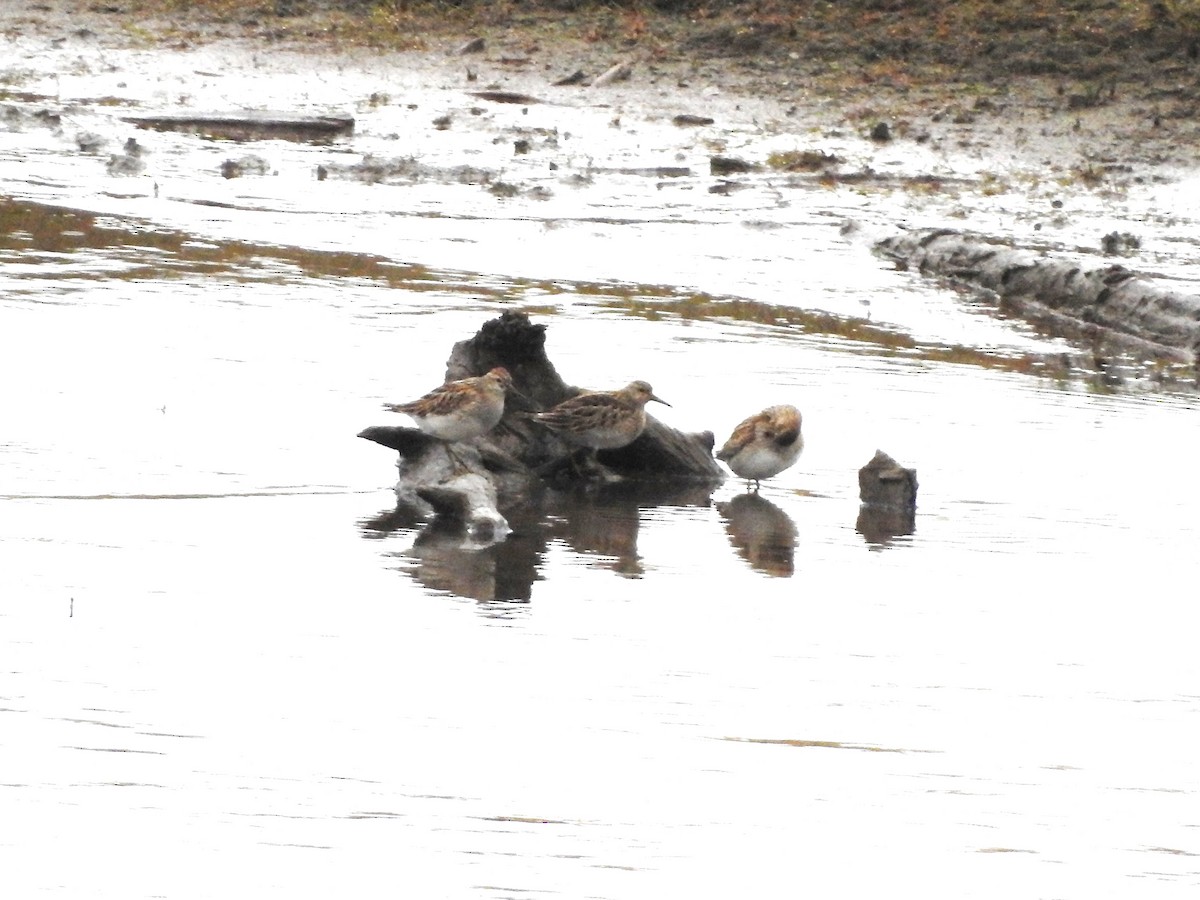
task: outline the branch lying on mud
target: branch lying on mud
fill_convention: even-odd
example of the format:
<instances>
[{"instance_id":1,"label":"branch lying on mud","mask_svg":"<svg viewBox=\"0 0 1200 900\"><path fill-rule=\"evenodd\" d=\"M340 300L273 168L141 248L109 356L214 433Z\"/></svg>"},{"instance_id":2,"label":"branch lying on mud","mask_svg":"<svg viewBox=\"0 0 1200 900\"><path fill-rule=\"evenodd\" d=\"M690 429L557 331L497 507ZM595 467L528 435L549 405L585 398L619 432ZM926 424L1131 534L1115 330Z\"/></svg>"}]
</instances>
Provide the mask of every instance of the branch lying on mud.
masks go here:
<instances>
[{"instance_id":1,"label":"branch lying on mud","mask_svg":"<svg viewBox=\"0 0 1200 900\"><path fill-rule=\"evenodd\" d=\"M1087 269L1074 261L1048 258L993 242L985 237L947 229L927 229L887 237L872 244L874 251L902 267L917 269L923 274L948 277L991 292L999 298L1002 307L1038 324L1047 325L1066 337L1090 340L1151 360L1196 365L1200 347L1200 297L1166 289L1150 279L1116 264Z\"/></svg>"},{"instance_id":2,"label":"branch lying on mud","mask_svg":"<svg viewBox=\"0 0 1200 900\"><path fill-rule=\"evenodd\" d=\"M531 413L551 407L582 391L565 384L544 352L545 325L534 325L524 313L507 313L485 323L476 335L455 345L447 362L447 382L480 375L501 366L511 374L515 392L510 391L500 423L485 436L454 444L452 453L446 444L408 426L371 426L358 436L398 451L400 476L396 489L399 507L422 519L436 513L465 523L474 532L485 538L502 538L509 528L500 508L523 502L544 482L576 481L581 477L572 463L572 450L550 430L535 423ZM713 433L682 433L648 416L645 431L632 443L619 449L599 451L592 476L608 481L621 479L718 483L725 477L712 455Z\"/></svg>"},{"instance_id":3,"label":"branch lying on mud","mask_svg":"<svg viewBox=\"0 0 1200 900\"><path fill-rule=\"evenodd\" d=\"M309 115L289 112L247 111L232 112L180 113L123 116L122 120L144 129L198 133L212 137L235 140L280 139L303 141L327 141L335 137L346 135L354 131L355 121L352 116L331 116Z\"/></svg>"}]
</instances>

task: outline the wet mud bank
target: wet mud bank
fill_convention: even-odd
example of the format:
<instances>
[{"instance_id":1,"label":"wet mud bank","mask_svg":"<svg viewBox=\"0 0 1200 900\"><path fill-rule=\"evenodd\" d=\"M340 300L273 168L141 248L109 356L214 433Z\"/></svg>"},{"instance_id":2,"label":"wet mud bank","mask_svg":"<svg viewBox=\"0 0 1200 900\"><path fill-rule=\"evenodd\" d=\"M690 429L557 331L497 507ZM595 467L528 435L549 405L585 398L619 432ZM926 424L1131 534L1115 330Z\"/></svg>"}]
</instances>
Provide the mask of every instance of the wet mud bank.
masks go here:
<instances>
[{"instance_id":1,"label":"wet mud bank","mask_svg":"<svg viewBox=\"0 0 1200 900\"><path fill-rule=\"evenodd\" d=\"M381 215L419 219L439 234L438 258L409 257L442 269L462 259L463 231L482 223L544 236L579 225L621 230L689 224L684 243L711 224L786 233L788 209L801 207L832 222L848 216L894 235L874 248L899 266L946 278L948 303L963 282L995 302L995 313L1072 342L1070 354L1021 354L1044 370L1108 377L1114 352L1154 367L1195 364L1194 290L1155 287L1156 239L1172 241L1177 271L1188 265L1195 234L1159 236L1169 217L1130 195L1190 177L1195 163L1187 149L1200 136L1189 103L1197 83L1192 26L1164 9L1089 14L1088 4L955 5L854 3L800 10L774 3L658 4L615 11L607 4L441 4L192 4L185 11L148 1L109 7L51 0L33 7L0 9L0 29L13 52L3 74L3 130L28 139L12 153L38 190L88 166L91 196L70 183L80 210L151 198L252 214L290 209L309 197L342 222L351 210L329 200L345 185L347 198L379 185L421 195L420 203L389 199ZM756 288L739 258L682 284L688 266L636 265L637 235L581 262L579 281L621 277L635 284L759 301L775 287ZM1114 266L1099 254L1093 266L1074 258L1052 267L1055 251L1079 245L1078 232L1117 214L1141 219L1146 246ZM839 311L823 326L831 333L878 334L879 319ZM501 252L462 264L463 270L494 274L519 255ZM367 240L346 239L352 252L386 257L374 227ZM209 87L245 78L244 91L209 91ZM53 143L55 168L32 173ZM352 89L322 93L316 87L353 79ZM1037 210L1051 203L1064 211L1044 223ZM283 86L250 80L273 68ZM964 355L964 347L946 340L942 354ZM251 183L235 194L212 183ZM762 315L780 322L780 310L764 304ZM1171 383L1187 384L1190 374L1172 370Z\"/></svg>"}]
</instances>

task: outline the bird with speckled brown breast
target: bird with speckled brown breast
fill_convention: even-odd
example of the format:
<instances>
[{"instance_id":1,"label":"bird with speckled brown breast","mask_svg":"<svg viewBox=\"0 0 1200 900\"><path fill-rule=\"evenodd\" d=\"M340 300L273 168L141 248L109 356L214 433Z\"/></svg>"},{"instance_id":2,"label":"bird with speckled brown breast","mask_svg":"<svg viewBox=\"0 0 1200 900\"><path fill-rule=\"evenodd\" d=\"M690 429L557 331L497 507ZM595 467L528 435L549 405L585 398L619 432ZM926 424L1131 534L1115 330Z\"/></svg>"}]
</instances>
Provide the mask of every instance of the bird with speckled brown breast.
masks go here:
<instances>
[{"instance_id":1,"label":"bird with speckled brown breast","mask_svg":"<svg viewBox=\"0 0 1200 900\"><path fill-rule=\"evenodd\" d=\"M548 427L570 444L594 450L615 449L626 446L640 436L646 425L645 405L651 400L670 405L654 394L652 388L647 382L638 380L619 390L586 392L571 398L535 416L535 420Z\"/></svg>"}]
</instances>

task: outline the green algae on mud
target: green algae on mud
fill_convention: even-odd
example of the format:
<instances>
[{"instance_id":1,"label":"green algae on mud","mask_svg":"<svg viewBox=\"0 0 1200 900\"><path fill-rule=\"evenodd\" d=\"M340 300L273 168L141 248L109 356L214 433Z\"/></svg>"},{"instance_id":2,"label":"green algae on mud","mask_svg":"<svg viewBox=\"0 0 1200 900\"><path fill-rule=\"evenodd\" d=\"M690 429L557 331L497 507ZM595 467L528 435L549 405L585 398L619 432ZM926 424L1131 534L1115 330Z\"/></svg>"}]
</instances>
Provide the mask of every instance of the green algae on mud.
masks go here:
<instances>
[{"instance_id":1,"label":"green algae on mud","mask_svg":"<svg viewBox=\"0 0 1200 900\"><path fill-rule=\"evenodd\" d=\"M55 273L55 278L116 279L177 278L183 273L215 275L246 282L285 282L291 279L281 265L290 266L311 278L365 278L414 291L431 290L487 293L487 289L448 282L423 266L398 264L385 258L371 255L234 241L199 240L188 234L142 221L0 197L0 252L34 252L63 254L87 250L138 250L136 260L120 271Z\"/></svg>"},{"instance_id":2,"label":"green algae on mud","mask_svg":"<svg viewBox=\"0 0 1200 900\"><path fill-rule=\"evenodd\" d=\"M611 282L579 283L556 279L484 277L462 272L448 272L417 264L405 264L374 254L232 240L203 239L146 221L9 198L0 197L0 254L67 254L83 251L138 251L126 268L99 272L83 269L55 273L54 278L94 280L100 278L121 280L176 279L185 274L216 276L248 283L286 283L295 280L295 274L314 279L363 279L406 291L472 295L491 301L522 301L521 310L536 315L553 315L561 310L555 303L531 299L572 295L595 299L600 306L621 308L643 298L678 299L679 291L668 286Z\"/></svg>"}]
</instances>

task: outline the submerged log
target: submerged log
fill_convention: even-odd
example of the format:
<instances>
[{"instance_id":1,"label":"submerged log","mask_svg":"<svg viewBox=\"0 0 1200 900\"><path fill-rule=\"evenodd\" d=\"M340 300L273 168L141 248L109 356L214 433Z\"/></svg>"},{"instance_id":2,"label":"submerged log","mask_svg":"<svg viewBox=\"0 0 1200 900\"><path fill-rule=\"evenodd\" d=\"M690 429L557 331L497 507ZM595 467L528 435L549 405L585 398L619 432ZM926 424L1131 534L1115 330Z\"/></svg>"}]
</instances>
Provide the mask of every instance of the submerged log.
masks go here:
<instances>
[{"instance_id":1,"label":"submerged log","mask_svg":"<svg viewBox=\"0 0 1200 900\"><path fill-rule=\"evenodd\" d=\"M1050 325L1068 336L1110 343L1117 348L1154 359L1195 364L1200 353L1200 296L1171 290L1149 278L1115 263L1089 268L1069 259L1057 259L995 243L981 236L948 229L915 231L881 239L874 244L875 251L902 266L968 283L998 295L1002 306L1040 323Z\"/></svg>"},{"instance_id":2,"label":"submerged log","mask_svg":"<svg viewBox=\"0 0 1200 900\"><path fill-rule=\"evenodd\" d=\"M487 435L450 446L412 427L387 425L365 428L358 436L399 452L399 479L396 488L398 504L420 517L439 515L465 522L476 535L491 531L501 538L509 528L499 509L521 503L543 482L564 483L593 479L601 481L640 480L719 483L725 477L711 453L714 442L712 433L685 434L648 416L646 429L633 443L620 449L601 451L589 470L576 465L575 450L533 416L583 391L564 382L545 353L546 325L532 323L525 313L506 313L485 323L476 335L453 346L447 365L446 382L481 375L498 366L506 367L513 379L500 423Z\"/></svg>"}]
</instances>

